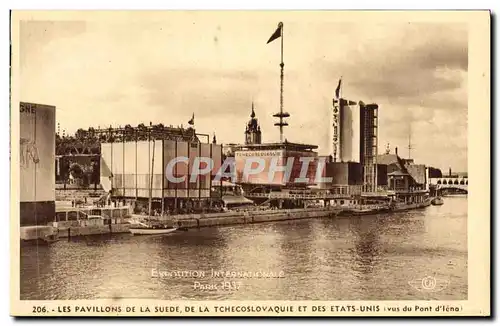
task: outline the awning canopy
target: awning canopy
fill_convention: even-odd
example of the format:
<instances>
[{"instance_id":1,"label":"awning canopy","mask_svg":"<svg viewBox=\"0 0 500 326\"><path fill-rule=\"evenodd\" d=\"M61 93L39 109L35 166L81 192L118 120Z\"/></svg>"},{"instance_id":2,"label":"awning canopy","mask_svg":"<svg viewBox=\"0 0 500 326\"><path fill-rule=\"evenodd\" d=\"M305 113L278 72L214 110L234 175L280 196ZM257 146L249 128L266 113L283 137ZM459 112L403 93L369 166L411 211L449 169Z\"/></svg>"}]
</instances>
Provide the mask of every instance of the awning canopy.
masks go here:
<instances>
[{"instance_id":1,"label":"awning canopy","mask_svg":"<svg viewBox=\"0 0 500 326\"><path fill-rule=\"evenodd\" d=\"M216 180L212 181L212 186L220 186L222 185L222 187L232 187L237 186L236 184L226 181L222 180L222 181L214 181ZM220 183L222 182L222 184Z\"/></svg>"},{"instance_id":2,"label":"awning canopy","mask_svg":"<svg viewBox=\"0 0 500 326\"><path fill-rule=\"evenodd\" d=\"M237 196L230 195L226 196L222 196L222 201L223 201L225 205L236 205L253 204L253 201L243 196Z\"/></svg>"}]
</instances>

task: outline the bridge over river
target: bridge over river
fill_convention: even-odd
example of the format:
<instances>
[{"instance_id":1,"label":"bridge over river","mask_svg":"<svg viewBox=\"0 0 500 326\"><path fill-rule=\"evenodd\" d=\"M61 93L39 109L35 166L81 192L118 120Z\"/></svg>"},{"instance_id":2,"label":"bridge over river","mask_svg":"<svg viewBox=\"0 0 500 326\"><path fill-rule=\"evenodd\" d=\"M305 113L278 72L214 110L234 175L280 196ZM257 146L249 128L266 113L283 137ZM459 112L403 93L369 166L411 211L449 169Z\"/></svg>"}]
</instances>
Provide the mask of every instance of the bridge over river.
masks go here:
<instances>
[{"instance_id":1,"label":"bridge over river","mask_svg":"<svg viewBox=\"0 0 500 326\"><path fill-rule=\"evenodd\" d=\"M430 178L429 180L429 184L435 186L437 190L450 190L455 191L468 192L468 178L459 176L460 177L452 177Z\"/></svg>"}]
</instances>

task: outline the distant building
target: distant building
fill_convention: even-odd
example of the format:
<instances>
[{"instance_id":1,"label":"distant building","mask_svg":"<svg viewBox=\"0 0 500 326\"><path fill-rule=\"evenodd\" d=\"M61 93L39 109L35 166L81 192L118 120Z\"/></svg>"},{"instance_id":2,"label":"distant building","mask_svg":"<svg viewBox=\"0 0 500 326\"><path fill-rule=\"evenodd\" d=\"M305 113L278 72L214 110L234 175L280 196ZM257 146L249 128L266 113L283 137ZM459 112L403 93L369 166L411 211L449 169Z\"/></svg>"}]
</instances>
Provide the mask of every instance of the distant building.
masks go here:
<instances>
[{"instance_id":1,"label":"distant building","mask_svg":"<svg viewBox=\"0 0 500 326\"><path fill-rule=\"evenodd\" d=\"M83 174L78 182L78 186L82 187L93 186L96 190L100 182L99 172L100 154L72 154L70 155L56 155L55 163L56 169L55 173L56 183L58 185L58 189L64 188L68 182L71 172L70 167L75 164L81 167Z\"/></svg>"},{"instance_id":2,"label":"distant building","mask_svg":"<svg viewBox=\"0 0 500 326\"><path fill-rule=\"evenodd\" d=\"M443 175L441 170L437 168L432 167L428 167L429 173L429 178L441 178Z\"/></svg>"},{"instance_id":3,"label":"distant building","mask_svg":"<svg viewBox=\"0 0 500 326\"><path fill-rule=\"evenodd\" d=\"M236 179L237 183L244 185L244 190L253 189L258 187L264 190L279 190L285 187L304 187L314 184L316 170L317 146L297 143L293 143L286 141L282 143L273 143L242 145L234 148ZM255 158L257 157L264 160L265 168L262 172L255 174L244 174L245 167L249 158ZM287 181L285 171L278 171L270 175L270 168L273 163L279 166L285 167L290 156L294 158L293 164ZM295 179L300 177L302 166L301 157L309 157L313 158L309 164L306 176L306 180L302 182L295 182Z\"/></svg>"},{"instance_id":4,"label":"distant building","mask_svg":"<svg viewBox=\"0 0 500 326\"><path fill-rule=\"evenodd\" d=\"M451 167L450 167L447 175L442 175L442 177L446 177L459 178L459 177L466 178L468 177L468 173L466 172L453 172L452 174L452 170Z\"/></svg>"},{"instance_id":5,"label":"distant building","mask_svg":"<svg viewBox=\"0 0 500 326\"><path fill-rule=\"evenodd\" d=\"M399 157L397 147L394 154L388 153L376 156L378 164L387 166L387 186L388 190L399 191L397 192L416 190L421 190L425 189L428 182L428 170L424 164L415 164L413 159L410 160ZM382 181L379 177L379 182Z\"/></svg>"},{"instance_id":6,"label":"distant building","mask_svg":"<svg viewBox=\"0 0 500 326\"><path fill-rule=\"evenodd\" d=\"M404 160L398 156L397 149L396 147L395 152L395 154L387 153L380 155L377 156L377 164L382 164L387 166L387 173L391 173L395 171L399 171L402 170L405 164Z\"/></svg>"},{"instance_id":7,"label":"distant building","mask_svg":"<svg viewBox=\"0 0 500 326\"><path fill-rule=\"evenodd\" d=\"M381 164L377 163L377 185L378 189L387 189L388 181L388 176L387 178L388 172L388 166L384 164Z\"/></svg>"},{"instance_id":8,"label":"distant building","mask_svg":"<svg viewBox=\"0 0 500 326\"><path fill-rule=\"evenodd\" d=\"M223 156L226 158L229 157L233 157L234 159L234 153L237 148L242 145L238 144L230 143L231 144L226 144L222 145Z\"/></svg>"},{"instance_id":9,"label":"distant building","mask_svg":"<svg viewBox=\"0 0 500 326\"><path fill-rule=\"evenodd\" d=\"M377 163L378 143L378 104L370 104L366 105L362 102L359 103L360 115L360 162L363 167L363 192L375 192L377 188L377 177L376 175L377 171L375 167Z\"/></svg>"},{"instance_id":10,"label":"distant building","mask_svg":"<svg viewBox=\"0 0 500 326\"><path fill-rule=\"evenodd\" d=\"M245 131L245 143L246 145L253 144L261 144L262 142L261 131L260 126L258 122L258 119L254 116L256 116L254 109L254 104L252 101L252 111L250 116L251 118L247 124Z\"/></svg>"},{"instance_id":11,"label":"distant building","mask_svg":"<svg viewBox=\"0 0 500 326\"><path fill-rule=\"evenodd\" d=\"M360 195L362 191L363 180L362 167L360 163L356 162L327 162L323 171L322 177L327 178L331 178L331 182L324 182L319 184L317 188L324 189L328 189L332 194L344 195L348 197L352 195Z\"/></svg>"},{"instance_id":12,"label":"distant building","mask_svg":"<svg viewBox=\"0 0 500 326\"><path fill-rule=\"evenodd\" d=\"M188 128L169 126L165 126L161 124L151 124L148 126L141 124L135 127L128 124L123 127L95 128L91 127L87 129L78 129L74 135L62 135L58 133L55 136L56 153L55 162L55 178L59 189L67 187L69 179L70 173L69 169L72 164L78 164L86 174L84 180L79 180L79 184L73 184L72 187L86 188L87 185L96 188L99 183L101 148L101 143L107 143L117 141L124 142L137 141L144 141L156 139L181 140L187 142L200 142L199 136L209 141L208 135L202 134L197 134L194 128Z\"/></svg>"},{"instance_id":13,"label":"distant building","mask_svg":"<svg viewBox=\"0 0 500 326\"><path fill-rule=\"evenodd\" d=\"M224 158L234 158L236 178L236 183L242 186L247 193L254 191L259 192L264 192L272 190L280 190L287 187L294 188L305 188L309 185L314 184L317 154L316 150L319 146L288 142L285 138L285 142L275 143L262 143L262 133L256 116L253 102L250 118L245 129L245 140L244 144L228 144L223 146ZM249 159L258 158L265 160L265 169L261 172L257 174L244 174L245 168ZM306 181L295 183L295 179L300 177L302 162L298 159L302 157L309 157L314 158L309 164L308 170L306 174ZM271 175L269 174L271 165L274 164L279 167L286 166L288 159L292 157L295 159L289 177L282 171L277 171ZM285 112L283 117L288 116ZM227 174L229 169L225 169Z\"/></svg>"},{"instance_id":14,"label":"distant building","mask_svg":"<svg viewBox=\"0 0 500 326\"><path fill-rule=\"evenodd\" d=\"M360 162L359 150L360 142L360 121L359 114L360 116L358 105L356 102L341 99L339 109L339 161L342 162Z\"/></svg>"},{"instance_id":15,"label":"distant building","mask_svg":"<svg viewBox=\"0 0 500 326\"><path fill-rule=\"evenodd\" d=\"M118 128L100 131L105 135L97 136L106 140L100 143L100 181L103 189L107 192L111 192L114 198L141 204L147 203L151 195L154 207L167 210L172 209L182 209L191 205L200 207L203 201L210 200L211 196L212 182L222 163L222 145L212 143L207 134L196 134L193 128L188 129L151 126L147 127L143 126L135 128ZM213 168L210 172L191 178L194 163L197 157L211 158L213 162ZM170 169L174 178L181 178L176 182L169 180L167 173ZM171 163L173 158L187 158L186 162ZM203 143L199 138L206 139Z\"/></svg>"},{"instance_id":16,"label":"distant building","mask_svg":"<svg viewBox=\"0 0 500 326\"><path fill-rule=\"evenodd\" d=\"M20 151L20 176L19 180L20 190L20 226L35 225L47 225L48 222L54 221L55 215L55 138L56 124L55 120L56 110L55 106L32 103L20 102L20 133L19 137Z\"/></svg>"}]
</instances>

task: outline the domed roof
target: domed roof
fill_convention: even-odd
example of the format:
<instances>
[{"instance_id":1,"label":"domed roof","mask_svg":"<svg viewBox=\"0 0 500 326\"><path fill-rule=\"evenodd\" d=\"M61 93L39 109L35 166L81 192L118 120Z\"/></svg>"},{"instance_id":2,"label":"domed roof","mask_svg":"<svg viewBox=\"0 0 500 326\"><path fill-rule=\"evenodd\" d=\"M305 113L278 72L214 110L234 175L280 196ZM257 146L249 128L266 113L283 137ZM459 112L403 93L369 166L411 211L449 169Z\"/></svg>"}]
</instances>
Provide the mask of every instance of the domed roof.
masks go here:
<instances>
[{"instance_id":1,"label":"domed roof","mask_svg":"<svg viewBox=\"0 0 500 326\"><path fill-rule=\"evenodd\" d=\"M248 129L251 131L257 130L259 127L258 123L258 119L254 117L256 116L254 108L254 104L252 101L252 111L250 117L252 118L248 121L247 128Z\"/></svg>"}]
</instances>

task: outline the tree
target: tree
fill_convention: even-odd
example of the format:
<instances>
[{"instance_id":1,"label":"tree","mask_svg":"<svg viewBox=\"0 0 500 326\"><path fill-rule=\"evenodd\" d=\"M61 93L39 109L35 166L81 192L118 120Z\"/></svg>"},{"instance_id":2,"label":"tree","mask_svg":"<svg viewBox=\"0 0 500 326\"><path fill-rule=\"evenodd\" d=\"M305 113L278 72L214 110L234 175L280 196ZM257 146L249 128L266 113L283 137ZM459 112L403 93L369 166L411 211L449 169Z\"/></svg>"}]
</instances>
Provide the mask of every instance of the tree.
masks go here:
<instances>
[{"instance_id":1,"label":"tree","mask_svg":"<svg viewBox=\"0 0 500 326\"><path fill-rule=\"evenodd\" d=\"M75 138L79 139L77 140L82 140L86 138L88 134L88 131L84 130L80 128L80 129L77 130L75 134Z\"/></svg>"},{"instance_id":2,"label":"tree","mask_svg":"<svg viewBox=\"0 0 500 326\"><path fill-rule=\"evenodd\" d=\"M94 188L97 189L97 186L100 182L100 162L97 160L93 160L92 163L91 184L92 183L94 184Z\"/></svg>"},{"instance_id":3,"label":"tree","mask_svg":"<svg viewBox=\"0 0 500 326\"><path fill-rule=\"evenodd\" d=\"M69 170L70 174L76 179L80 179L83 177L84 173L84 172L81 166L77 163L72 163Z\"/></svg>"}]
</instances>

